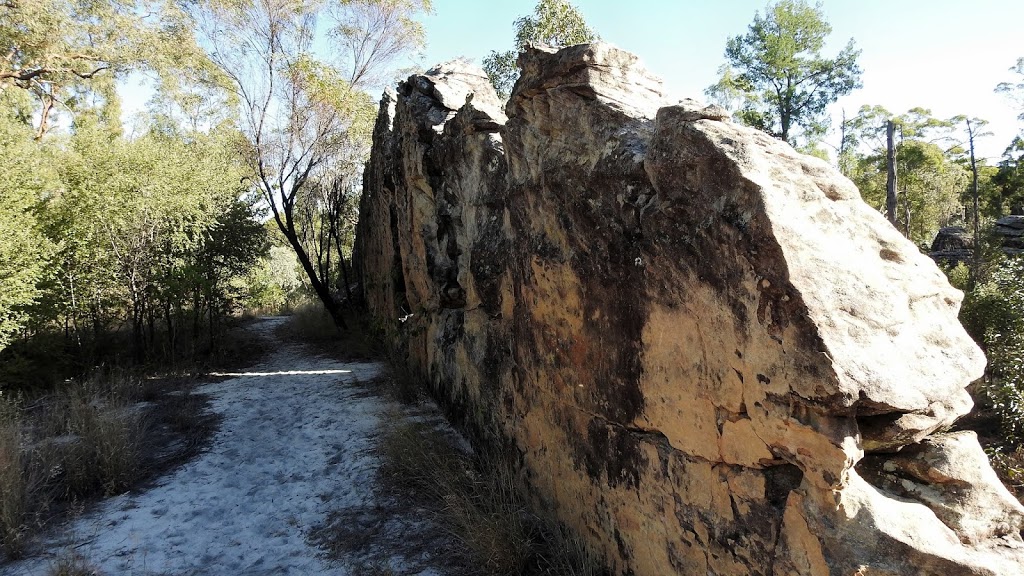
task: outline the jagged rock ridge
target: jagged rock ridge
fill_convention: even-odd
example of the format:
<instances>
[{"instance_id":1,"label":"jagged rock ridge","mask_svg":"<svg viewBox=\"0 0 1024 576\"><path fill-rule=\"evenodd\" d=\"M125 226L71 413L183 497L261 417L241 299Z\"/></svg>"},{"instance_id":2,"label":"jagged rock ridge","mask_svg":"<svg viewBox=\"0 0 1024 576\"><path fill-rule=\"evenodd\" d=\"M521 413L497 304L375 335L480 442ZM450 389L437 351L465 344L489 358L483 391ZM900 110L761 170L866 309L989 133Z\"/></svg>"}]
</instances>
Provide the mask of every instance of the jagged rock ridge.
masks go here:
<instances>
[{"instance_id":1,"label":"jagged rock ridge","mask_svg":"<svg viewBox=\"0 0 1024 576\"><path fill-rule=\"evenodd\" d=\"M940 433L972 406L964 387L981 375L985 360L955 319L961 298L931 261L861 201L857 189L828 165L754 130L730 123L722 110L687 100L674 103L632 55L601 42L556 51L532 47L519 58L523 72L503 113L482 71L454 62L410 78L383 99L366 176L355 258L370 311L405 342L410 364L482 441L511 445L521 455L525 477L538 502L581 535L621 574L1020 574L1024 558L1021 530L1024 510L996 480L972 432Z\"/></svg>"}]
</instances>

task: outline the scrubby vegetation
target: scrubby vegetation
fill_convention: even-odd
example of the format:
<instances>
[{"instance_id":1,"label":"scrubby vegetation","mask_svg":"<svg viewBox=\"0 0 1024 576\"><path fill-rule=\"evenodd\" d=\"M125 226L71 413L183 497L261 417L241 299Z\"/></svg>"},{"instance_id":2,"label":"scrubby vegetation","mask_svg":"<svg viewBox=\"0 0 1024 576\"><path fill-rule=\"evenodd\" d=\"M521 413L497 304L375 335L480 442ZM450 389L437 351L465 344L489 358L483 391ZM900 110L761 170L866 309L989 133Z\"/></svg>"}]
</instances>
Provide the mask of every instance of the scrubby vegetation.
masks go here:
<instances>
[{"instance_id":1,"label":"scrubby vegetation","mask_svg":"<svg viewBox=\"0 0 1024 576\"><path fill-rule=\"evenodd\" d=\"M961 265L949 272L951 282L966 292L960 316L964 326L986 353L989 363L985 377L978 385L975 394L980 410L994 418L993 427L981 430L983 439L987 440L989 453L996 470L1019 497L1024 497L1024 258L1018 257L1000 258L985 269L983 277L972 279L968 267Z\"/></svg>"},{"instance_id":2,"label":"scrubby vegetation","mask_svg":"<svg viewBox=\"0 0 1024 576\"><path fill-rule=\"evenodd\" d=\"M199 364L179 366L177 372L137 368L99 368L82 377L69 379L56 386L0 391L0 558L18 558L37 532L98 497L121 494L197 455L215 427L216 417L205 411L206 398L191 391L203 379ZM204 358L204 362L227 368L245 364L262 352L262 346L255 338L236 333L218 356Z\"/></svg>"}]
</instances>

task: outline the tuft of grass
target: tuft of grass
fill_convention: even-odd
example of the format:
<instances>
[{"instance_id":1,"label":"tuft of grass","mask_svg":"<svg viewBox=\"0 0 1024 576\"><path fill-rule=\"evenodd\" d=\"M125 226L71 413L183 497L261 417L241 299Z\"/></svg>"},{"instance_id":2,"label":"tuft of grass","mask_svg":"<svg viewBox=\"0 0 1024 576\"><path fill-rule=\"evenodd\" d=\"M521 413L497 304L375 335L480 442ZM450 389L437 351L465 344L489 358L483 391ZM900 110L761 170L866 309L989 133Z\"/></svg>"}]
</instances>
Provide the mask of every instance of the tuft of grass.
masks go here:
<instances>
[{"instance_id":1,"label":"tuft of grass","mask_svg":"<svg viewBox=\"0 0 1024 576\"><path fill-rule=\"evenodd\" d=\"M455 538L472 558L471 563L486 574L502 576L519 576L542 574L553 576L597 576L605 573L597 560L581 541L553 519L532 512L516 467L514 455L498 451L471 454L459 449L453 441L435 428L419 422L399 421L380 437L378 447L383 462L379 472L384 486L411 499L432 512L437 522Z\"/></svg>"},{"instance_id":2,"label":"tuft of grass","mask_svg":"<svg viewBox=\"0 0 1024 576\"><path fill-rule=\"evenodd\" d=\"M145 435L149 415L132 400L142 393L139 380L124 373L69 382L49 395L38 397L31 402L13 401L7 394L0 394L0 551L9 558L19 557L24 551L29 536L42 525L51 509L83 499L122 493L142 476L141 443Z\"/></svg>"},{"instance_id":3,"label":"tuft of grass","mask_svg":"<svg viewBox=\"0 0 1024 576\"><path fill-rule=\"evenodd\" d=\"M46 576L96 576L99 574L98 570L82 557L74 553L69 553L59 557L52 563L47 571Z\"/></svg>"},{"instance_id":4,"label":"tuft of grass","mask_svg":"<svg viewBox=\"0 0 1024 576\"><path fill-rule=\"evenodd\" d=\"M129 377L113 377L102 386L97 386L95 378L77 386L67 386L57 393L55 410L51 419L56 441L47 441L49 458L54 461L50 469L62 469L63 473L58 479L62 498L82 498L97 494L108 496L123 492L141 476L141 442L144 437L145 413L132 402L132 398L141 387Z\"/></svg>"}]
</instances>

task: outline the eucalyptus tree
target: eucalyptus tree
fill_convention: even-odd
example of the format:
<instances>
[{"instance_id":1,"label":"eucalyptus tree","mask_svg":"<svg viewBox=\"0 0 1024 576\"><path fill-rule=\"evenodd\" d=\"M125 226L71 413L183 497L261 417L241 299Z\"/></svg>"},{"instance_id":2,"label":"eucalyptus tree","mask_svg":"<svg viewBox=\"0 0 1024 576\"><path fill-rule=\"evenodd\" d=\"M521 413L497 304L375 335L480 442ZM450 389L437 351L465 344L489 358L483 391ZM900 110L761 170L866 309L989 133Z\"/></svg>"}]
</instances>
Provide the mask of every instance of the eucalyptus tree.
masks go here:
<instances>
[{"instance_id":1,"label":"eucalyptus tree","mask_svg":"<svg viewBox=\"0 0 1024 576\"><path fill-rule=\"evenodd\" d=\"M855 160L851 164L849 176L858 186L865 201L881 211L886 205L887 144L886 139L886 123L892 121L896 131L894 157L898 186L897 193L896 226L906 236L919 243L928 243L937 229L963 217L961 194L969 185L968 169L959 161L959 143L956 137L953 121L935 118L928 109L915 108L897 116L881 106L863 106L847 125L848 145Z\"/></svg>"},{"instance_id":2,"label":"eucalyptus tree","mask_svg":"<svg viewBox=\"0 0 1024 576\"><path fill-rule=\"evenodd\" d=\"M974 242L975 247L981 247L981 214L980 203L979 170L975 152L976 139L993 135L984 129L988 122L983 119L960 115L953 118L949 121L956 125L963 124L966 134L966 143L969 153L969 164L972 176L970 192L970 196L973 207L972 216ZM981 255L980 249L974 249L974 269L977 270Z\"/></svg>"},{"instance_id":3,"label":"eucalyptus tree","mask_svg":"<svg viewBox=\"0 0 1024 576\"><path fill-rule=\"evenodd\" d=\"M595 41L600 37L588 26L580 10L566 0L539 0L532 15L519 17L514 23L516 31L514 50L500 52L492 51L482 60L483 67L501 99L507 99L518 76L517 59L519 51L525 46L531 43L541 43L556 47L561 47Z\"/></svg>"},{"instance_id":4,"label":"eucalyptus tree","mask_svg":"<svg viewBox=\"0 0 1024 576\"><path fill-rule=\"evenodd\" d=\"M861 71L857 61L860 54L852 38L834 58L828 58L822 55L826 40L832 31L831 25L826 21L820 3L812 6L803 0L781 0L766 7L764 15L756 13L746 33L728 39L725 52L726 64L721 68L719 81L705 90L708 96L734 112L737 119L792 144L796 143L797 128L806 144L821 138L827 128L826 107L859 86Z\"/></svg>"},{"instance_id":5,"label":"eucalyptus tree","mask_svg":"<svg viewBox=\"0 0 1024 576\"><path fill-rule=\"evenodd\" d=\"M24 328L29 319L30 308L41 296L40 284L46 276L46 264L53 247L43 234L42 225L37 216L37 209L44 195L51 187L56 175L49 160L50 154L40 143L32 141L32 128L0 108L0 350L4 349L18 332Z\"/></svg>"},{"instance_id":6,"label":"eucalyptus tree","mask_svg":"<svg viewBox=\"0 0 1024 576\"><path fill-rule=\"evenodd\" d=\"M100 89L112 93L115 77L130 70L144 68L165 73L197 65L201 59L185 14L173 0L6 0L0 3L0 46L4 47L5 57L0 60L0 91L22 90L32 95L37 104L34 116L37 120L36 138L41 138L50 127L54 111L62 108L73 110L83 91Z\"/></svg>"},{"instance_id":7,"label":"eucalyptus tree","mask_svg":"<svg viewBox=\"0 0 1024 576\"><path fill-rule=\"evenodd\" d=\"M368 137L367 120L373 116L373 104L362 88L379 79L382 71L402 57L422 47L423 30L413 17L430 9L429 0L205 0L194 11L205 47L223 79L223 85L239 101L242 134L241 152L252 173L252 184L260 193L281 232L291 245L314 291L340 329L346 327L340 304L332 291L331 280L311 258L297 206L306 191L318 181L336 177L338 172L353 170L347 150L366 150Z\"/></svg>"},{"instance_id":8,"label":"eucalyptus tree","mask_svg":"<svg viewBox=\"0 0 1024 576\"><path fill-rule=\"evenodd\" d=\"M1021 113L1018 118L1024 122L1024 57L1020 57L1017 61L1009 70L1020 77L1015 81L1009 81L998 84L995 91L1004 95L1011 99L1017 106Z\"/></svg>"}]
</instances>

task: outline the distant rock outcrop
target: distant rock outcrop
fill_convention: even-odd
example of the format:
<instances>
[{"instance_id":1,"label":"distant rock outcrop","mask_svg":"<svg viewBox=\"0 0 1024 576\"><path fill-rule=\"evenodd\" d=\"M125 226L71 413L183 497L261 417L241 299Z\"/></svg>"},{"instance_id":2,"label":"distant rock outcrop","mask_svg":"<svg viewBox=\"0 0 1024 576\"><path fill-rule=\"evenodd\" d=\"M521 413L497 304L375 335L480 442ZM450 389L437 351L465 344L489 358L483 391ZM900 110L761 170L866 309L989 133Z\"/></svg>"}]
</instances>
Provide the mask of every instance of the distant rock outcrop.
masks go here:
<instances>
[{"instance_id":1,"label":"distant rock outcrop","mask_svg":"<svg viewBox=\"0 0 1024 576\"><path fill-rule=\"evenodd\" d=\"M973 235L964 228L959 226L947 226L939 229L931 245L929 255L938 262L955 266L959 263L969 263L973 253Z\"/></svg>"},{"instance_id":2,"label":"distant rock outcrop","mask_svg":"<svg viewBox=\"0 0 1024 576\"><path fill-rule=\"evenodd\" d=\"M953 265L963 262L968 263L972 257L974 243L972 234L962 227L957 226L941 227L932 243L929 254L937 262ZM1016 256L1024 254L1024 215L1009 215L998 219L992 229L992 234L1004 253L1011 256Z\"/></svg>"},{"instance_id":3,"label":"distant rock outcrop","mask_svg":"<svg viewBox=\"0 0 1024 576\"><path fill-rule=\"evenodd\" d=\"M995 224L995 233L1003 239L1002 245L1005 252L1012 255L1017 255L1024 254L1024 215L1010 215L998 219Z\"/></svg>"},{"instance_id":4,"label":"distant rock outcrop","mask_svg":"<svg viewBox=\"0 0 1024 576\"><path fill-rule=\"evenodd\" d=\"M728 122L726 113L689 100L674 104L633 55L601 43L554 50L530 48L519 57L523 71L504 112L481 70L455 62L410 78L382 100L362 202L355 259L371 313L405 342L410 364L481 441L514 446L538 504L580 534L618 573L642 576L713 574L1019 574L1024 570L1024 508L999 484L973 434L941 432L972 407L965 387L983 374L984 358L956 320L961 297L929 258L862 202L856 187L830 166L758 131Z\"/></svg>"}]
</instances>

